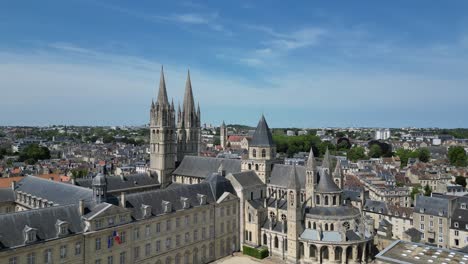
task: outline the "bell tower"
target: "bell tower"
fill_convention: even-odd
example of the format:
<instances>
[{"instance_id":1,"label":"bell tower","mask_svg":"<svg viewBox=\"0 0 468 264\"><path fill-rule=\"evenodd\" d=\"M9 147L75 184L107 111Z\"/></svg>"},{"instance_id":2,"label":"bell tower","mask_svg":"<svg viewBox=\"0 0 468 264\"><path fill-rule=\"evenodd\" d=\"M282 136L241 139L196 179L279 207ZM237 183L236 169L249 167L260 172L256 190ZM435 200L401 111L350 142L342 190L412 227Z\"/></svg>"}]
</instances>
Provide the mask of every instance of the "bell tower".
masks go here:
<instances>
[{"instance_id":1,"label":"bell tower","mask_svg":"<svg viewBox=\"0 0 468 264\"><path fill-rule=\"evenodd\" d=\"M295 165L294 165L289 176L287 188L287 231L288 249L287 254L288 262L296 263L299 258L300 250L298 238L299 238L303 230L302 221L302 204L300 200L301 189L300 184L298 173Z\"/></svg>"},{"instance_id":2,"label":"bell tower","mask_svg":"<svg viewBox=\"0 0 468 264\"><path fill-rule=\"evenodd\" d=\"M269 180L273 166L276 156L276 148L272 138L272 135L264 116L262 115L249 145L248 155L248 159L242 161L241 168L242 171L247 171L251 170L255 171L258 176L265 184L269 183Z\"/></svg>"},{"instance_id":3,"label":"bell tower","mask_svg":"<svg viewBox=\"0 0 468 264\"><path fill-rule=\"evenodd\" d=\"M163 68L161 68L161 72L158 96L156 103L152 102L150 112L150 172L153 177L157 177L162 187L166 187L171 181L171 174L175 168L176 152L176 137L174 104L169 104L167 93Z\"/></svg>"}]
</instances>

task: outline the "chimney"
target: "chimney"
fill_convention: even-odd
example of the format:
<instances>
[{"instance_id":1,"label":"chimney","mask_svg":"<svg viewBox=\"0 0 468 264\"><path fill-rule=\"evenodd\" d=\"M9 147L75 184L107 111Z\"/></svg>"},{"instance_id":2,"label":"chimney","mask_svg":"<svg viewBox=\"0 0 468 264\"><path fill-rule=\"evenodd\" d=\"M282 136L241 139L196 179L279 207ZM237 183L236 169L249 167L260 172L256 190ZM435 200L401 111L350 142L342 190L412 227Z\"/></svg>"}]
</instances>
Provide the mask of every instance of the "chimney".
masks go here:
<instances>
[{"instance_id":1,"label":"chimney","mask_svg":"<svg viewBox=\"0 0 468 264\"><path fill-rule=\"evenodd\" d=\"M85 200L81 199L79 201L79 212L82 217L84 214L85 205L84 207L84 201Z\"/></svg>"},{"instance_id":2,"label":"chimney","mask_svg":"<svg viewBox=\"0 0 468 264\"><path fill-rule=\"evenodd\" d=\"M120 199L120 206L124 208L126 207L126 197L125 192L121 192Z\"/></svg>"},{"instance_id":3,"label":"chimney","mask_svg":"<svg viewBox=\"0 0 468 264\"><path fill-rule=\"evenodd\" d=\"M11 184L11 189L14 191L16 188L16 181L12 181Z\"/></svg>"}]
</instances>

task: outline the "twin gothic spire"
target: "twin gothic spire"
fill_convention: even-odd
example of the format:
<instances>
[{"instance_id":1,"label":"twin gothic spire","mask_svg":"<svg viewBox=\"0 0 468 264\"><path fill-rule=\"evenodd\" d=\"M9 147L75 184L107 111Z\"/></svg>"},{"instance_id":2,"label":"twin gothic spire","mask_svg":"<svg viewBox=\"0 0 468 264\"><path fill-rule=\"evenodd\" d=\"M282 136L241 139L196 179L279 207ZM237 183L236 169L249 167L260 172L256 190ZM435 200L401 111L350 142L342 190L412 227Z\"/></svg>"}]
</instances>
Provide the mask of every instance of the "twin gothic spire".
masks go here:
<instances>
[{"instance_id":1,"label":"twin gothic spire","mask_svg":"<svg viewBox=\"0 0 468 264\"><path fill-rule=\"evenodd\" d=\"M183 106L181 111L180 104L178 110L178 127L200 127L200 108L199 103L196 111L193 95L191 81L190 77L190 73L188 70L183 102ZM152 103L152 109L157 108L166 109L168 108L172 111L174 111L174 103L169 104L168 98L163 67L161 67L159 89L156 104Z\"/></svg>"}]
</instances>

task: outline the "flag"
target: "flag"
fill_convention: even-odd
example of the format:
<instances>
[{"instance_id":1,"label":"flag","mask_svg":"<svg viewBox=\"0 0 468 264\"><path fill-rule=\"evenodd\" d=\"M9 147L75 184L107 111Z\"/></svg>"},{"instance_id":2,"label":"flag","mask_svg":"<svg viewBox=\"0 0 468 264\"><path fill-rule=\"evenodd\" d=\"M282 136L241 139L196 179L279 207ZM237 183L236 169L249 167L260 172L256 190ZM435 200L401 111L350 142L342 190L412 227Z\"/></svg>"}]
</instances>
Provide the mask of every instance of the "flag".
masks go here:
<instances>
[{"instance_id":1,"label":"flag","mask_svg":"<svg viewBox=\"0 0 468 264\"><path fill-rule=\"evenodd\" d=\"M117 231L113 231L113 236L115 240L118 244L121 244L121 239Z\"/></svg>"},{"instance_id":2,"label":"flag","mask_svg":"<svg viewBox=\"0 0 468 264\"><path fill-rule=\"evenodd\" d=\"M108 238L108 248L111 248L112 246L112 244L113 240L111 236L109 237Z\"/></svg>"}]
</instances>

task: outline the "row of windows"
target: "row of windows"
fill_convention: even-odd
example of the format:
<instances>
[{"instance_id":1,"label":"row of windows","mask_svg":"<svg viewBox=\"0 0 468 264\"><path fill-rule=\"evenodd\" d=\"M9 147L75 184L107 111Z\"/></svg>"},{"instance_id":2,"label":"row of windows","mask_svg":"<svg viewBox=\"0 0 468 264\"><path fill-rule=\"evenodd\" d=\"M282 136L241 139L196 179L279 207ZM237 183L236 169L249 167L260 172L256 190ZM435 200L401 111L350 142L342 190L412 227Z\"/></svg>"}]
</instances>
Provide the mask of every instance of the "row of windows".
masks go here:
<instances>
[{"instance_id":1,"label":"row of windows","mask_svg":"<svg viewBox=\"0 0 468 264\"><path fill-rule=\"evenodd\" d=\"M127 255L125 251L123 253L122 251L119 255L118 262L119 260L118 264L126 264L127 262ZM114 256L108 256L107 259L107 264L114 264ZM95 262L95 264L104 264L104 263L101 259L97 259Z\"/></svg>"},{"instance_id":2,"label":"row of windows","mask_svg":"<svg viewBox=\"0 0 468 264\"><path fill-rule=\"evenodd\" d=\"M262 149L261 152L261 157L264 158L266 157L266 149ZM253 149L252 152L252 156L255 158L257 156L257 152L256 149Z\"/></svg>"},{"instance_id":3,"label":"row of windows","mask_svg":"<svg viewBox=\"0 0 468 264\"><path fill-rule=\"evenodd\" d=\"M55 254L54 250L51 248L44 250L43 255L43 263L47 264L51 264L53 259L53 255ZM58 253L60 257L61 261L67 259L69 253L68 252L68 246L66 245L61 245ZM34 264L38 263L36 259L40 257L35 253L37 252L32 252L26 255L26 264ZM76 242L78 243L75 243L74 251L74 255L77 256L77 255L81 255L81 248L82 250L81 242ZM20 263L20 259L18 256L14 256L9 259L9 264L18 264Z\"/></svg>"}]
</instances>

